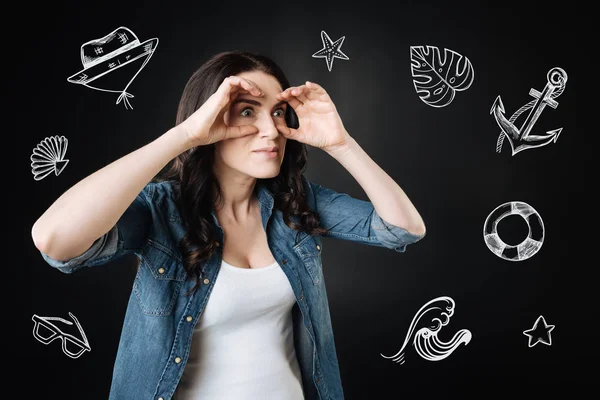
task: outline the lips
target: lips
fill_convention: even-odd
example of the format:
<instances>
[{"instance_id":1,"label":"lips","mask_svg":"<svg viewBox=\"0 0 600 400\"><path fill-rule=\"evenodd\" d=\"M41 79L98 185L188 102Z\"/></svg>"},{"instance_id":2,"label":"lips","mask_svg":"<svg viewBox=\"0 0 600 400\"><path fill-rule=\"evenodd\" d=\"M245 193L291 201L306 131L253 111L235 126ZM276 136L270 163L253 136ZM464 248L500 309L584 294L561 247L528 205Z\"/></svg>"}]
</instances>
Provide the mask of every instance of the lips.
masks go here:
<instances>
[{"instance_id":1,"label":"lips","mask_svg":"<svg viewBox=\"0 0 600 400\"><path fill-rule=\"evenodd\" d=\"M255 150L253 151L256 152L278 152L278 148L276 146L272 146L270 147L266 147Z\"/></svg>"},{"instance_id":2,"label":"lips","mask_svg":"<svg viewBox=\"0 0 600 400\"><path fill-rule=\"evenodd\" d=\"M279 150L277 146L270 146L268 147L264 147L253 151L257 156L258 157L273 160L279 159Z\"/></svg>"}]
</instances>

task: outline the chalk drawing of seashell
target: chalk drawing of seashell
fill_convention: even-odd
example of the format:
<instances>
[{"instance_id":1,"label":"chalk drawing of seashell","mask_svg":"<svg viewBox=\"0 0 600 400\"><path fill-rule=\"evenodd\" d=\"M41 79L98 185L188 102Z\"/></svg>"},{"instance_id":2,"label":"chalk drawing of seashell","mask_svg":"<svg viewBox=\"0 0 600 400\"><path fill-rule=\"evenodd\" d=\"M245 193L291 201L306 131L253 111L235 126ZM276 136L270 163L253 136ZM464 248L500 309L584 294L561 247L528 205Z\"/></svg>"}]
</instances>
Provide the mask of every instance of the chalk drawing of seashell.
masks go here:
<instances>
[{"instance_id":1,"label":"chalk drawing of seashell","mask_svg":"<svg viewBox=\"0 0 600 400\"><path fill-rule=\"evenodd\" d=\"M48 137L43 140L33 149L33 153L30 158L32 162L31 165L34 178L37 181L41 180L53 172L54 172L57 177L65 168L69 161L65 156L68 145L68 141L66 137L57 135L52 137Z\"/></svg>"}]
</instances>

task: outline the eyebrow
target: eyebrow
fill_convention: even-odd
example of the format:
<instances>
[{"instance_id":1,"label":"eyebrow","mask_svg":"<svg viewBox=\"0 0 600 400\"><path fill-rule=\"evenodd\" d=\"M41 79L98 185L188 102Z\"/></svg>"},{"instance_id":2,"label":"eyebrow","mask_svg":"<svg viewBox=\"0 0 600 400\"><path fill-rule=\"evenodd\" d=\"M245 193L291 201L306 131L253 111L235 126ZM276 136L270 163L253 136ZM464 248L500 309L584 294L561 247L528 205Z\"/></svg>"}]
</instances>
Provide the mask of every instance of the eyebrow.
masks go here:
<instances>
[{"instance_id":1,"label":"eyebrow","mask_svg":"<svg viewBox=\"0 0 600 400\"><path fill-rule=\"evenodd\" d=\"M232 106L238 103L246 103L258 106L262 106L263 105L259 102L255 100L242 98L243 99L237 99L232 102ZM275 108L279 106L288 103L285 101L280 101L274 105L273 108Z\"/></svg>"}]
</instances>

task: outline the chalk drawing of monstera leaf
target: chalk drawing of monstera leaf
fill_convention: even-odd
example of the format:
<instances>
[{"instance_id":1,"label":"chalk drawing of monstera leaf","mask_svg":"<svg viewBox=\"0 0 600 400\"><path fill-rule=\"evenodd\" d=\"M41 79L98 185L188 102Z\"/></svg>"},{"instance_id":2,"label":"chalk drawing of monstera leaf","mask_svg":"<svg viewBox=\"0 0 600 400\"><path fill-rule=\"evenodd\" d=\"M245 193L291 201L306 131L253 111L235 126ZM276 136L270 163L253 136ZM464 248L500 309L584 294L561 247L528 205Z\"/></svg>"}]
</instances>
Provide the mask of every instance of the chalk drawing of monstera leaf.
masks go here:
<instances>
[{"instance_id":1,"label":"chalk drawing of monstera leaf","mask_svg":"<svg viewBox=\"0 0 600 400\"><path fill-rule=\"evenodd\" d=\"M437 108L446 106L451 103L457 91L464 91L470 87L474 78L474 69L469 59L452 50L446 49L443 50L443 56L438 47L432 46L411 46L411 70L415 89L422 101L426 104Z\"/></svg>"}]
</instances>

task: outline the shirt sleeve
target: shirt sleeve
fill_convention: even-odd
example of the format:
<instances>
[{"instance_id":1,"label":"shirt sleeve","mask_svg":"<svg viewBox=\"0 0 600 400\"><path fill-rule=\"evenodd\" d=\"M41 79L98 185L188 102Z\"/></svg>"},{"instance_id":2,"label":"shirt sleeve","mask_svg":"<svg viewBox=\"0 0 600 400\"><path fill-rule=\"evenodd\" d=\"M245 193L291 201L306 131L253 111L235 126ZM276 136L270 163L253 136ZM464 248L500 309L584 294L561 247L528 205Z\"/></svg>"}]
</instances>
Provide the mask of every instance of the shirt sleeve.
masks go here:
<instances>
[{"instance_id":1,"label":"shirt sleeve","mask_svg":"<svg viewBox=\"0 0 600 400\"><path fill-rule=\"evenodd\" d=\"M148 184L137 196L114 226L105 234L99 238L83 253L73 258L66 260L57 260L40 251L44 260L51 266L66 274L70 274L84 267L103 265L128 253L139 252L147 239L152 221L152 217L150 197L151 184Z\"/></svg>"},{"instance_id":2,"label":"shirt sleeve","mask_svg":"<svg viewBox=\"0 0 600 400\"><path fill-rule=\"evenodd\" d=\"M414 243L422 239L426 234L418 235L414 234L401 227L389 223L382 219L371 202L354 198L345 193L340 193L307 180L315 198L316 211L319 215L322 228L328 229L329 233L323 236L353 241L365 244L392 249L398 252L405 252L407 245Z\"/></svg>"}]
</instances>

